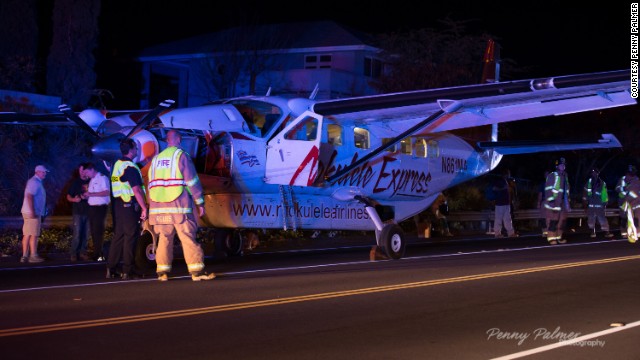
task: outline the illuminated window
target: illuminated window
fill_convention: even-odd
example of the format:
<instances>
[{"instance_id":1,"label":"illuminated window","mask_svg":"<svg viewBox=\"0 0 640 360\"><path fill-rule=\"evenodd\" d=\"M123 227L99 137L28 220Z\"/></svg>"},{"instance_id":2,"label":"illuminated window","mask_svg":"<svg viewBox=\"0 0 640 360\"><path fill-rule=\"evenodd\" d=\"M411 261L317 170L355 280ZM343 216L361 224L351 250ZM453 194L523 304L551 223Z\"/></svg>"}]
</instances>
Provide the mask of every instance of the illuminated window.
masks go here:
<instances>
[{"instance_id":1,"label":"illuminated window","mask_svg":"<svg viewBox=\"0 0 640 360\"><path fill-rule=\"evenodd\" d=\"M391 152L396 152L398 148L398 144L397 143L393 145L386 149L386 151ZM382 144L383 146L395 139L393 138L383 138L382 140Z\"/></svg>"},{"instance_id":2,"label":"illuminated window","mask_svg":"<svg viewBox=\"0 0 640 360\"><path fill-rule=\"evenodd\" d=\"M411 155L412 153L411 138L406 138L400 141L400 150L402 154L404 154Z\"/></svg>"},{"instance_id":3,"label":"illuminated window","mask_svg":"<svg viewBox=\"0 0 640 360\"><path fill-rule=\"evenodd\" d=\"M369 131L363 128L356 127L355 129L354 127L354 142L356 147L362 149L369 149L370 147L370 136Z\"/></svg>"},{"instance_id":4,"label":"illuminated window","mask_svg":"<svg viewBox=\"0 0 640 360\"><path fill-rule=\"evenodd\" d=\"M425 158L427 157L427 142L425 139L421 138L417 138L415 141L414 146L415 151L414 153L416 157Z\"/></svg>"},{"instance_id":5,"label":"illuminated window","mask_svg":"<svg viewBox=\"0 0 640 360\"><path fill-rule=\"evenodd\" d=\"M335 146L339 146L343 145L342 138L342 133L343 131L342 126L334 124L328 124L327 127L327 142Z\"/></svg>"}]
</instances>

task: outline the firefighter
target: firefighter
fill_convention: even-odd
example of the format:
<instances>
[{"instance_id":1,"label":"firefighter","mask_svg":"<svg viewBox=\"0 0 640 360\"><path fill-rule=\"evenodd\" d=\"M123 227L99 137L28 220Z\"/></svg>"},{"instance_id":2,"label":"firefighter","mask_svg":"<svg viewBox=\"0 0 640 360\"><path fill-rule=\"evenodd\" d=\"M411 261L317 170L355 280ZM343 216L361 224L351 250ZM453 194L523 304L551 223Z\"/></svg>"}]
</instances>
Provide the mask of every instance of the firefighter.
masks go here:
<instances>
[{"instance_id":1,"label":"firefighter","mask_svg":"<svg viewBox=\"0 0 640 360\"><path fill-rule=\"evenodd\" d=\"M640 180L637 175L637 169L634 165L629 165L626 173L619 181L616 187L616 191L618 192L620 209L620 222L621 235L628 238L629 242L635 243L637 240L637 234L638 220L640 217Z\"/></svg>"},{"instance_id":2,"label":"firefighter","mask_svg":"<svg viewBox=\"0 0 640 360\"><path fill-rule=\"evenodd\" d=\"M567 215L570 210L569 193L570 189L569 184L568 177L566 173L566 160L560 157L555 163L555 171L548 174L545 184L545 194L544 205L550 219L547 237L549 244L553 245L566 243L566 239L562 238L564 228L566 224Z\"/></svg>"},{"instance_id":3,"label":"firefighter","mask_svg":"<svg viewBox=\"0 0 640 360\"><path fill-rule=\"evenodd\" d=\"M600 226L601 230L605 232L605 238L612 238L613 236L609 230L609 224L605 214L605 210L609 199L606 183L600 178L598 168L594 168L590 171L590 175L583 189L583 202L587 210L587 222L588 226L591 231L590 238L596 238L596 219Z\"/></svg>"},{"instance_id":4,"label":"firefighter","mask_svg":"<svg viewBox=\"0 0 640 360\"><path fill-rule=\"evenodd\" d=\"M167 131L167 148L153 158L149 171L149 221L158 237L158 245L156 253L157 273L159 281L167 281L172 268L173 254L173 243L176 233L181 242L184 253L184 258L193 281L208 280L215 278L215 273L205 274L204 269L204 254L200 244L196 241L197 221L194 207L198 217L204 216L204 206L203 189L193 163L189 154L180 148L181 134L175 130Z\"/></svg>"}]
</instances>

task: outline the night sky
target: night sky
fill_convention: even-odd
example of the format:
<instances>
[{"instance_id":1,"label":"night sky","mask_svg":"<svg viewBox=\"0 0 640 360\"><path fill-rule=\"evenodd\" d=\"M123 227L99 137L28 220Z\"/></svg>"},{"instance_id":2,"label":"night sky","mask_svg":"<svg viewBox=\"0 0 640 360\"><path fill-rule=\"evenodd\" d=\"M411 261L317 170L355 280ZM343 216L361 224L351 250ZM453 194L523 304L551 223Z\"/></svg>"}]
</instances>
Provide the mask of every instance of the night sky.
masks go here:
<instances>
[{"instance_id":1,"label":"night sky","mask_svg":"<svg viewBox=\"0 0 640 360\"><path fill-rule=\"evenodd\" d=\"M439 28L438 21L448 16L453 19L469 21L469 30L479 33L484 30L496 36L502 47L502 56L513 59L519 64L533 67L531 76L548 76L629 68L629 3L599 2L606 5L590 6L586 5L572 6L557 1L509 2L459 1L424 2L418 8L415 1L391 1L384 3L375 2L344 6L344 1L299 2L299 5L283 5L277 2L264 1L260 2L230 1L109 0L102 3L101 32L102 43L110 49L111 54L128 55L148 46L244 24L318 20L333 20L366 32L376 33L419 28Z\"/></svg>"}]
</instances>

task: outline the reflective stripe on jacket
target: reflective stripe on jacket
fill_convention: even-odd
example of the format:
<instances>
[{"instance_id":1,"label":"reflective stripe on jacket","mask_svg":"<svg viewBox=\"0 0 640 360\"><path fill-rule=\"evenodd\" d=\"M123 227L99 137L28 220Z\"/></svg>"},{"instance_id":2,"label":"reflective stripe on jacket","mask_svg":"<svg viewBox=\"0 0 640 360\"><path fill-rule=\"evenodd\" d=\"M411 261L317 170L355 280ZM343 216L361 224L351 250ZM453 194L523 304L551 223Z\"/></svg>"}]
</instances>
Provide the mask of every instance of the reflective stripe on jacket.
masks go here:
<instances>
[{"instance_id":1,"label":"reflective stripe on jacket","mask_svg":"<svg viewBox=\"0 0 640 360\"><path fill-rule=\"evenodd\" d=\"M151 200L158 202L170 202L178 198L182 193L186 184L182 173L179 168L178 163L180 157L184 152L180 149L176 147L169 147L152 159L152 165L149 171L149 196Z\"/></svg>"},{"instance_id":2,"label":"reflective stripe on jacket","mask_svg":"<svg viewBox=\"0 0 640 360\"><path fill-rule=\"evenodd\" d=\"M119 160L114 164L113 171L111 176L112 192L114 198L121 198L125 202L129 203L134 195L133 189L128 182L122 182L121 179L125 172L128 167L134 167L139 174L142 179L142 175L139 168L131 161L127 161ZM144 187L142 187L143 191L144 193Z\"/></svg>"},{"instance_id":3,"label":"reflective stripe on jacket","mask_svg":"<svg viewBox=\"0 0 640 360\"><path fill-rule=\"evenodd\" d=\"M601 207L607 204L609 199L606 184L604 181L600 180L594 184L593 179L589 178L587 183L585 187L586 195L583 199L588 201L588 207ZM599 183L601 184L600 189L597 188Z\"/></svg>"},{"instance_id":4,"label":"reflective stripe on jacket","mask_svg":"<svg viewBox=\"0 0 640 360\"><path fill-rule=\"evenodd\" d=\"M569 210L569 185L566 173L560 174L556 171L548 175L545 185L545 208L554 211L561 211L563 207Z\"/></svg>"}]
</instances>

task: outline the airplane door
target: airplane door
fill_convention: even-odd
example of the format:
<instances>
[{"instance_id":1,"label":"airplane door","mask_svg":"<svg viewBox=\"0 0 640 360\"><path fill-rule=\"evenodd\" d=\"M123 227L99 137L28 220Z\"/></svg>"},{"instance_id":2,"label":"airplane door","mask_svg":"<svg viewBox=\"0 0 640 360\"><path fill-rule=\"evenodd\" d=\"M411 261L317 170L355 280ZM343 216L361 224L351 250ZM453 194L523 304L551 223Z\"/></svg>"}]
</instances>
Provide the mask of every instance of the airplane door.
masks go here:
<instances>
[{"instance_id":1,"label":"airplane door","mask_svg":"<svg viewBox=\"0 0 640 360\"><path fill-rule=\"evenodd\" d=\"M284 129L273 137L268 143L267 152L265 182L273 184L305 186L311 186L318 174L318 164L320 140L321 140L322 116L309 111L307 111L286 125Z\"/></svg>"}]
</instances>

